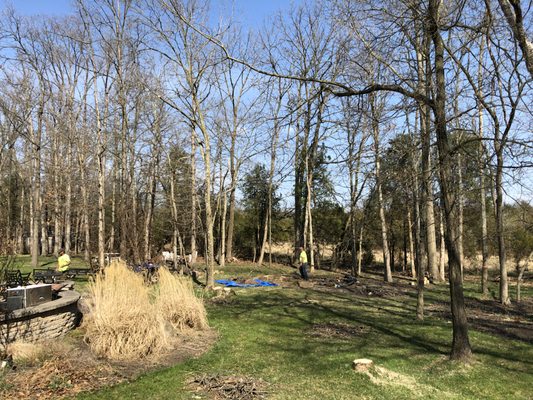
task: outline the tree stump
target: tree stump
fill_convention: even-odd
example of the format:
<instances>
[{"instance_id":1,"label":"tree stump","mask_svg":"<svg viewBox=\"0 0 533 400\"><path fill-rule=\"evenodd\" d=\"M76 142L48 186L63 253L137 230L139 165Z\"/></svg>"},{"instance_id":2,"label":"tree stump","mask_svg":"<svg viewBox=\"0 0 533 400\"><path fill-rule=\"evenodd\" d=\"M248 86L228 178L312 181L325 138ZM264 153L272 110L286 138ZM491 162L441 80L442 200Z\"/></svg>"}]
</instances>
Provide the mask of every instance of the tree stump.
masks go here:
<instances>
[{"instance_id":1,"label":"tree stump","mask_svg":"<svg viewBox=\"0 0 533 400\"><path fill-rule=\"evenodd\" d=\"M373 363L373 361L372 360L363 358L364 359L355 359L352 364L352 368L356 371L360 372L364 372L368 370L372 367Z\"/></svg>"}]
</instances>

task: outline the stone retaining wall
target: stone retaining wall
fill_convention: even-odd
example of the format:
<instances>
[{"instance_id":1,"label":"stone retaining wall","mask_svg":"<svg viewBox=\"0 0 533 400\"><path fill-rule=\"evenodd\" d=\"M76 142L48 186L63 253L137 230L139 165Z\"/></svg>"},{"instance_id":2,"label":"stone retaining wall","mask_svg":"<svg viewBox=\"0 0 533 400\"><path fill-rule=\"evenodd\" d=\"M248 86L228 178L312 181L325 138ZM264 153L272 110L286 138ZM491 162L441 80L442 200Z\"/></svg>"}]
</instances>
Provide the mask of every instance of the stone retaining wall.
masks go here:
<instances>
[{"instance_id":1,"label":"stone retaining wall","mask_svg":"<svg viewBox=\"0 0 533 400\"><path fill-rule=\"evenodd\" d=\"M44 339L50 339L64 335L71 330L77 327L81 318L81 314L78 308L79 293L72 291L60 291L58 299L41 304L37 306L16 310L6 314L0 315L0 344L2 345L18 340L23 340L27 342L32 342Z\"/></svg>"}]
</instances>

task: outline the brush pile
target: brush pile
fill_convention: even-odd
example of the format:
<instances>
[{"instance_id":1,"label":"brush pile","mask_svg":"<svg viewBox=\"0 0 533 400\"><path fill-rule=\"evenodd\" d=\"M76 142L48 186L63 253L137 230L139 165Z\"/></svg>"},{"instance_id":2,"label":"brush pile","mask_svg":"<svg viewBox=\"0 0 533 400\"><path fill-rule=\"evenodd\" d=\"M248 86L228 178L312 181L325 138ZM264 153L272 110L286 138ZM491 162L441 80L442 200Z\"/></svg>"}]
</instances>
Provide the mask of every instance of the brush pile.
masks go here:
<instances>
[{"instance_id":1,"label":"brush pile","mask_svg":"<svg viewBox=\"0 0 533 400\"><path fill-rule=\"evenodd\" d=\"M248 400L265 399L268 394L266 390L267 385L265 381L242 376L224 376L216 374L217 375L206 375L195 377L189 381L189 385L198 392L207 392L214 400L231 399Z\"/></svg>"}]
</instances>

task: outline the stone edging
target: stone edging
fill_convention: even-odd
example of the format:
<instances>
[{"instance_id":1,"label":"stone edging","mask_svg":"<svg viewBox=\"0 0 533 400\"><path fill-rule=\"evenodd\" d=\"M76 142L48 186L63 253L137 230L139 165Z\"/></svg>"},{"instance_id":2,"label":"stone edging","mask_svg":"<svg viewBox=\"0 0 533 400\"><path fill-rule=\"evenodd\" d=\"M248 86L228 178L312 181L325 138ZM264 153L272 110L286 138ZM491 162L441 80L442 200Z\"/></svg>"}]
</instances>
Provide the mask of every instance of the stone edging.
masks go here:
<instances>
[{"instance_id":1,"label":"stone edging","mask_svg":"<svg viewBox=\"0 0 533 400\"><path fill-rule=\"evenodd\" d=\"M78 306L78 302L80 295L77 291L59 291L59 298L36 306L12 311L12 312L0 315L0 345L18 340L22 340L30 342L62 336L76 327L79 323L81 316Z\"/></svg>"}]
</instances>

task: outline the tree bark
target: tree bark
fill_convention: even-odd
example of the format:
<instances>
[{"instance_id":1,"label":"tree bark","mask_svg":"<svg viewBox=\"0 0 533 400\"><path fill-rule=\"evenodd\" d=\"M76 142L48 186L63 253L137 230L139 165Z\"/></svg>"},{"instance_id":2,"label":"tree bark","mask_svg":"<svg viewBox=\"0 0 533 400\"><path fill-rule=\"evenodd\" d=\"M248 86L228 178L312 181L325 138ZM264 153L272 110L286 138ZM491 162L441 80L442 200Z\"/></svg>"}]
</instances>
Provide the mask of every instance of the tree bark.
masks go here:
<instances>
[{"instance_id":1,"label":"tree bark","mask_svg":"<svg viewBox=\"0 0 533 400\"><path fill-rule=\"evenodd\" d=\"M439 223L440 229L440 249L439 268L439 272L441 280L444 281L445 279L445 255L446 257L445 240L444 224L443 211L439 207L440 225Z\"/></svg>"},{"instance_id":2,"label":"tree bark","mask_svg":"<svg viewBox=\"0 0 533 400\"><path fill-rule=\"evenodd\" d=\"M510 305L508 277L506 265L506 257L504 233L503 210L503 191L502 186L503 164L503 146L497 142L496 147L496 158L497 162L495 178L496 196L496 202L495 206L496 212L496 232L499 261L500 273L500 301L502 305Z\"/></svg>"},{"instance_id":3,"label":"tree bark","mask_svg":"<svg viewBox=\"0 0 533 400\"><path fill-rule=\"evenodd\" d=\"M42 214L41 203L41 148L42 126L42 122L44 106L44 91L41 96L40 103L38 110L38 125L36 131L33 126L33 122L30 117L28 124L28 129L29 135L33 142L32 151L33 180L32 189L33 193L32 200L33 207L32 220L31 262L33 268L39 268L38 259L40 248L40 243L39 238L40 234L41 212Z\"/></svg>"},{"instance_id":4,"label":"tree bark","mask_svg":"<svg viewBox=\"0 0 533 400\"><path fill-rule=\"evenodd\" d=\"M415 255L413 235L413 224L411 212L409 206L407 212L408 226L409 248L409 259L411 274L412 278L417 276L415 265Z\"/></svg>"},{"instance_id":5,"label":"tree bark","mask_svg":"<svg viewBox=\"0 0 533 400\"><path fill-rule=\"evenodd\" d=\"M362 271L362 251L363 231L363 224L361 224L360 229L359 236L358 255L357 275L360 276Z\"/></svg>"},{"instance_id":6,"label":"tree bark","mask_svg":"<svg viewBox=\"0 0 533 400\"><path fill-rule=\"evenodd\" d=\"M462 169L463 167L462 156L459 151L457 155L458 175L458 187L457 192L458 212L458 249L461 265L461 279L464 279L464 249L463 245L464 231L464 211L463 188L463 176ZM461 137L461 135L458 136Z\"/></svg>"},{"instance_id":7,"label":"tree bark","mask_svg":"<svg viewBox=\"0 0 533 400\"><path fill-rule=\"evenodd\" d=\"M384 263L384 280L389 283L393 282L389 258L388 233L388 229L386 220L383 196L381 182L380 163L379 140L379 133L378 118L375 101L375 95L370 93L371 117L372 123L371 121L374 144L374 157L375 167L376 189L378 196L379 213L381 224L382 248Z\"/></svg>"},{"instance_id":8,"label":"tree bark","mask_svg":"<svg viewBox=\"0 0 533 400\"><path fill-rule=\"evenodd\" d=\"M439 280L438 268L436 260L436 244L435 223L433 201L433 197L431 165L431 128L430 107L425 103L419 102L420 114L420 132L422 149L421 156L422 178L422 194L424 229L425 248L427 256L427 268L430 274L435 280ZM425 31L417 50L417 66L420 92L423 90L428 98L431 96L431 92L432 72L430 62L430 39Z\"/></svg>"},{"instance_id":9,"label":"tree bark","mask_svg":"<svg viewBox=\"0 0 533 400\"><path fill-rule=\"evenodd\" d=\"M454 194L452 186L452 162L446 122L446 89L444 63L444 46L439 27L439 0L429 0L428 9L428 31L431 36L434 47L434 61L436 84L436 96L433 107L439 157L439 173L442 199L444 206L446 225L446 246L448 250L449 262L449 274L453 335L451 355L452 359L467 361L471 358L472 352L469 340L468 329L461 276L461 262L457 244L458 234L456 230L458 220Z\"/></svg>"},{"instance_id":10,"label":"tree bark","mask_svg":"<svg viewBox=\"0 0 533 400\"><path fill-rule=\"evenodd\" d=\"M486 204L485 169L483 159L484 150L482 141L483 135L483 109L478 105L478 125L480 142L479 147L479 161L478 166L480 186L480 204L481 226L481 251L482 255L481 280L481 290L483 295L487 296L489 292L488 285L488 242L487 219Z\"/></svg>"},{"instance_id":11,"label":"tree bark","mask_svg":"<svg viewBox=\"0 0 533 400\"><path fill-rule=\"evenodd\" d=\"M533 43L527 36L527 32L524 26L523 13L521 7L520 0L498 0L498 1L515 39L518 43L522 51L526 64L528 70L532 79L533 79Z\"/></svg>"},{"instance_id":12,"label":"tree bark","mask_svg":"<svg viewBox=\"0 0 533 400\"><path fill-rule=\"evenodd\" d=\"M196 176L196 137L194 133L194 127L192 127L191 130L191 177L190 175L191 183L190 199L191 203L191 224L190 239L191 263L196 263L197 255L196 239L197 233L197 207Z\"/></svg>"}]
</instances>

